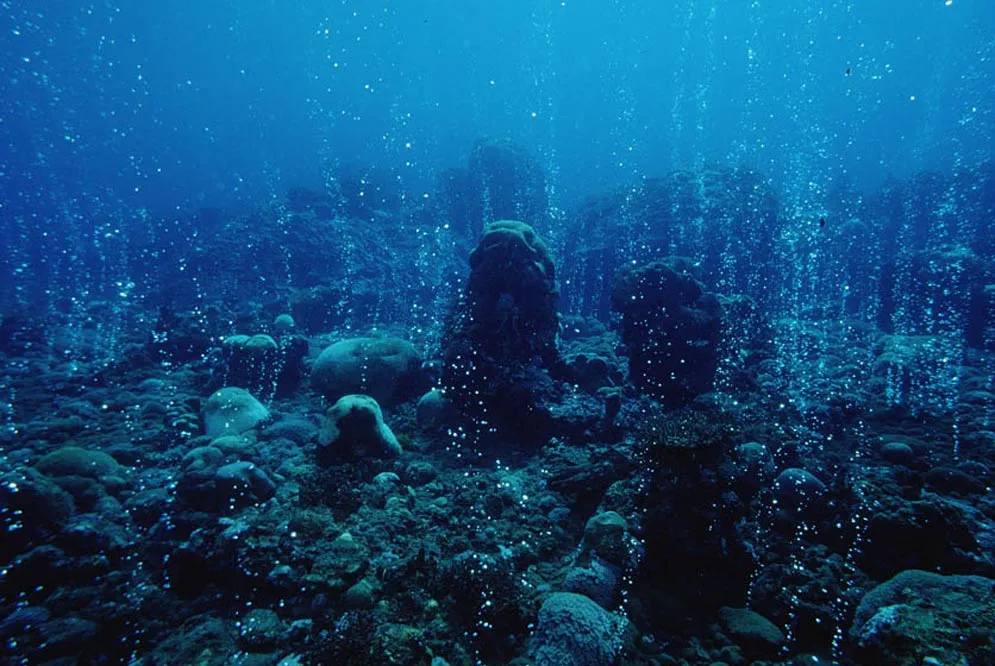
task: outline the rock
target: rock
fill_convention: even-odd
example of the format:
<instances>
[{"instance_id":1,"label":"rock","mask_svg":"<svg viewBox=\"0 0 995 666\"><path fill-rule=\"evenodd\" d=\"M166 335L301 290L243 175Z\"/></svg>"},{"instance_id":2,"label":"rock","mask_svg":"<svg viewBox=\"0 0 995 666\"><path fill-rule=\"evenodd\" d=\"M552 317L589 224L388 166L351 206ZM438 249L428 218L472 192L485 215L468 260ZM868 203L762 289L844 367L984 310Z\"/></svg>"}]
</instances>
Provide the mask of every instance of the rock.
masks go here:
<instances>
[{"instance_id":1,"label":"rock","mask_svg":"<svg viewBox=\"0 0 995 666\"><path fill-rule=\"evenodd\" d=\"M427 430L433 430L439 428L448 420L454 416L454 409L438 389L433 388L421 396L417 403L416 412L417 425L421 428Z\"/></svg>"},{"instance_id":2,"label":"rock","mask_svg":"<svg viewBox=\"0 0 995 666\"><path fill-rule=\"evenodd\" d=\"M918 570L906 570L868 592L858 605L850 633L856 659L860 663L890 664L896 666L918 666L922 664L990 664L995 662L995 580L978 576L944 575Z\"/></svg>"},{"instance_id":3,"label":"rock","mask_svg":"<svg viewBox=\"0 0 995 666\"><path fill-rule=\"evenodd\" d=\"M111 456L101 451L84 449L76 446L66 446L44 456L35 464L35 468L47 476L52 477L77 476L91 478L99 481L116 478L121 479L126 475L125 469Z\"/></svg>"},{"instance_id":4,"label":"rock","mask_svg":"<svg viewBox=\"0 0 995 666\"><path fill-rule=\"evenodd\" d=\"M737 446L735 450L737 460L748 467L757 467L764 466L774 461L766 446L758 442L746 442Z\"/></svg>"},{"instance_id":5,"label":"rock","mask_svg":"<svg viewBox=\"0 0 995 666\"><path fill-rule=\"evenodd\" d=\"M344 604L349 608L357 610L365 610L373 608L375 602L373 594L373 587L366 579L362 579L347 589L343 597Z\"/></svg>"},{"instance_id":6,"label":"rock","mask_svg":"<svg viewBox=\"0 0 995 666\"><path fill-rule=\"evenodd\" d=\"M243 461L238 461L220 467L216 472L214 477L219 492L228 497L230 503L237 506L247 502L265 501L273 497L276 491L276 485L268 475L259 467L251 462Z\"/></svg>"},{"instance_id":7,"label":"rock","mask_svg":"<svg viewBox=\"0 0 995 666\"><path fill-rule=\"evenodd\" d=\"M929 470L924 477L928 488L935 492L956 497L968 497L972 495L983 495L990 492L987 470L977 474L970 467L957 469L944 466L938 466Z\"/></svg>"},{"instance_id":8,"label":"rock","mask_svg":"<svg viewBox=\"0 0 995 666\"><path fill-rule=\"evenodd\" d=\"M42 625L41 632L45 639L42 650L46 660L58 657L75 657L85 650L88 644L96 638L100 627L94 622L77 617L69 616L48 621Z\"/></svg>"},{"instance_id":9,"label":"rock","mask_svg":"<svg viewBox=\"0 0 995 666\"><path fill-rule=\"evenodd\" d=\"M890 441L881 446L880 455L882 459L888 462L905 465L908 465L915 461L916 456L913 450L908 444L898 441Z\"/></svg>"},{"instance_id":10,"label":"rock","mask_svg":"<svg viewBox=\"0 0 995 666\"><path fill-rule=\"evenodd\" d=\"M799 468L789 468L782 471L774 481L774 492L777 499L783 508L790 510L798 510L809 506L812 501L822 496L826 491L826 487L822 481L807 471Z\"/></svg>"},{"instance_id":11,"label":"rock","mask_svg":"<svg viewBox=\"0 0 995 666\"><path fill-rule=\"evenodd\" d=\"M752 659L775 656L786 640L785 636L781 630L769 620L758 613L748 609L724 607L719 610L719 617L724 630L731 640L743 649L745 655Z\"/></svg>"},{"instance_id":12,"label":"rock","mask_svg":"<svg viewBox=\"0 0 995 666\"><path fill-rule=\"evenodd\" d=\"M223 435L240 434L248 430L255 428L270 418L269 410L245 389L234 387L228 387L216 391L206 402L204 408L204 422L206 434L213 438Z\"/></svg>"},{"instance_id":13,"label":"rock","mask_svg":"<svg viewBox=\"0 0 995 666\"><path fill-rule=\"evenodd\" d=\"M226 454L234 453L236 454L241 453L255 444L254 432L250 430L243 435L224 435L216 438L211 441L210 446L220 450Z\"/></svg>"},{"instance_id":14,"label":"rock","mask_svg":"<svg viewBox=\"0 0 995 666\"><path fill-rule=\"evenodd\" d=\"M71 561L60 548L50 544L46 544L35 547L16 557L8 568L10 574L4 577L4 595L11 595L35 589L42 590L55 588L65 581L67 575L71 568Z\"/></svg>"},{"instance_id":15,"label":"rock","mask_svg":"<svg viewBox=\"0 0 995 666\"><path fill-rule=\"evenodd\" d=\"M289 314L284 313L275 318L273 326L277 334L285 334L291 332L296 326L295 322L292 316Z\"/></svg>"},{"instance_id":16,"label":"rock","mask_svg":"<svg viewBox=\"0 0 995 666\"><path fill-rule=\"evenodd\" d=\"M422 486L432 481L438 476L438 472L430 462L424 461L416 461L407 466L404 471L404 479L406 483L412 486Z\"/></svg>"},{"instance_id":17,"label":"rock","mask_svg":"<svg viewBox=\"0 0 995 666\"><path fill-rule=\"evenodd\" d=\"M336 578L356 582L368 567L370 554L365 545L358 541L348 532L343 532L321 551L314 563L311 573L320 575L328 581Z\"/></svg>"},{"instance_id":18,"label":"rock","mask_svg":"<svg viewBox=\"0 0 995 666\"><path fill-rule=\"evenodd\" d=\"M358 460L366 457L385 458L396 458L402 453L401 447L393 433L383 420L382 411L374 398L364 395L348 395L339 399L327 412L326 419L318 438L320 446L319 457L325 461L337 459Z\"/></svg>"},{"instance_id":19,"label":"rock","mask_svg":"<svg viewBox=\"0 0 995 666\"><path fill-rule=\"evenodd\" d=\"M604 402L604 418L606 423L610 424L614 423L621 411L623 404L623 389L620 387L603 387L597 391L598 395Z\"/></svg>"},{"instance_id":20,"label":"rock","mask_svg":"<svg viewBox=\"0 0 995 666\"><path fill-rule=\"evenodd\" d=\"M774 475L776 468L774 459L767 447L761 443L753 441L740 444L735 448L730 470L731 480L737 489L751 494L760 487L769 484Z\"/></svg>"},{"instance_id":21,"label":"rock","mask_svg":"<svg viewBox=\"0 0 995 666\"><path fill-rule=\"evenodd\" d=\"M37 605L33 606L25 605L16 608L0 622L0 639L6 641L30 631L35 630L50 619L51 613L46 607Z\"/></svg>"},{"instance_id":22,"label":"rock","mask_svg":"<svg viewBox=\"0 0 995 666\"><path fill-rule=\"evenodd\" d=\"M400 485L400 478L395 472L381 472L374 477L372 481L372 485L377 488L385 490L392 490L396 488Z\"/></svg>"},{"instance_id":23,"label":"rock","mask_svg":"<svg viewBox=\"0 0 995 666\"><path fill-rule=\"evenodd\" d=\"M621 578L621 568L607 563L597 556L590 558L586 567L574 567L569 570L564 581L564 591L585 595L597 603L603 608L610 609L615 603L619 593Z\"/></svg>"},{"instance_id":24,"label":"rock","mask_svg":"<svg viewBox=\"0 0 995 666\"><path fill-rule=\"evenodd\" d=\"M240 507L270 499L276 493L276 484L263 469L248 461L238 461L222 465L223 455L218 448L211 446L194 448L183 457L184 467L176 485L177 495L187 504L200 510L211 512Z\"/></svg>"},{"instance_id":25,"label":"rock","mask_svg":"<svg viewBox=\"0 0 995 666\"><path fill-rule=\"evenodd\" d=\"M596 394L602 389L620 386L624 380L624 374L621 368L621 363L610 346L606 345L590 344L587 348L578 342L572 345L575 351L563 354L564 372L567 379L588 393Z\"/></svg>"},{"instance_id":26,"label":"rock","mask_svg":"<svg viewBox=\"0 0 995 666\"><path fill-rule=\"evenodd\" d=\"M285 438L299 445L303 445L313 440L316 434L317 430L311 422L303 418L292 418L294 417L280 420L264 429L261 435L266 439L270 439Z\"/></svg>"},{"instance_id":27,"label":"rock","mask_svg":"<svg viewBox=\"0 0 995 666\"><path fill-rule=\"evenodd\" d=\"M337 342L324 350L315 361L311 374L312 386L330 400L336 400L348 394L362 394L371 396L379 403L387 406L394 405L414 397L423 389L427 379L422 370L422 357L412 344L399 338L353 338Z\"/></svg>"},{"instance_id":28,"label":"rock","mask_svg":"<svg viewBox=\"0 0 995 666\"><path fill-rule=\"evenodd\" d=\"M540 609L533 641L533 653L536 666L609 666L614 663L622 647L622 635L625 628L625 619L611 614L586 596L565 592L550 594Z\"/></svg>"},{"instance_id":29,"label":"rock","mask_svg":"<svg viewBox=\"0 0 995 666\"><path fill-rule=\"evenodd\" d=\"M127 513L119 500L112 496L104 496L98 500L93 508L94 513L100 516L102 520L113 522L123 523L127 521Z\"/></svg>"},{"instance_id":30,"label":"rock","mask_svg":"<svg viewBox=\"0 0 995 666\"><path fill-rule=\"evenodd\" d=\"M606 562L616 566L623 566L628 560L628 550L627 523L621 515L614 511L605 511L594 516L586 522L581 549L582 559L595 554Z\"/></svg>"},{"instance_id":31,"label":"rock","mask_svg":"<svg viewBox=\"0 0 995 666\"><path fill-rule=\"evenodd\" d=\"M75 506L73 498L50 479L33 468L23 467L0 476L0 523L3 527L4 538L0 543L0 560L7 561L14 555L19 553L34 540L48 536L60 529L74 512Z\"/></svg>"},{"instance_id":32,"label":"rock","mask_svg":"<svg viewBox=\"0 0 995 666\"><path fill-rule=\"evenodd\" d=\"M127 472L113 457L102 451L89 450L74 446L65 446L41 458L34 467L54 480L56 484L71 495L77 508L82 511L90 511L108 493L116 494L128 487Z\"/></svg>"},{"instance_id":33,"label":"rock","mask_svg":"<svg viewBox=\"0 0 995 666\"><path fill-rule=\"evenodd\" d=\"M128 514L137 525L144 528L148 528L158 522L162 517L168 513L172 499L165 488L156 487L143 489L128 497L125 502L125 508Z\"/></svg>"},{"instance_id":34,"label":"rock","mask_svg":"<svg viewBox=\"0 0 995 666\"><path fill-rule=\"evenodd\" d=\"M192 616L180 627L164 635L161 640L149 648L151 662L158 664L186 664L204 666L217 663L213 655L232 655L238 650L228 618L221 618L206 613Z\"/></svg>"},{"instance_id":35,"label":"rock","mask_svg":"<svg viewBox=\"0 0 995 666\"><path fill-rule=\"evenodd\" d=\"M267 609L254 609L245 615L239 622L239 644L249 652L269 652L277 647L286 629L285 624L274 611Z\"/></svg>"},{"instance_id":36,"label":"rock","mask_svg":"<svg viewBox=\"0 0 995 666\"><path fill-rule=\"evenodd\" d=\"M223 455L221 450L213 446L203 446L192 449L184 455L182 462L184 471L190 473L198 473L213 474L214 470L220 465Z\"/></svg>"},{"instance_id":37,"label":"rock","mask_svg":"<svg viewBox=\"0 0 995 666\"><path fill-rule=\"evenodd\" d=\"M907 569L917 569L966 573L975 572L982 573L995 570L993 559L995 538L986 539L985 534L995 534L995 523L980 510L963 501L923 491L918 498L911 500L900 497L885 497L869 518L860 554L857 560L859 568L874 580L886 580Z\"/></svg>"},{"instance_id":38,"label":"rock","mask_svg":"<svg viewBox=\"0 0 995 666\"><path fill-rule=\"evenodd\" d=\"M274 587L285 592L290 592L299 586L299 582L300 578L293 568L285 564L279 564L269 571L267 577L267 582Z\"/></svg>"},{"instance_id":39,"label":"rock","mask_svg":"<svg viewBox=\"0 0 995 666\"><path fill-rule=\"evenodd\" d=\"M672 257L627 267L617 276L612 297L612 308L621 315L620 333L630 359L630 379L640 390L673 406L685 405L711 390L718 362L723 309L716 295L707 291L694 275L693 262L685 258Z\"/></svg>"},{"instance_id":40,"label":"rock","mask_svg":"<svg viewBox=\"0 0 995 666\"><path fill-rule=\"evenodd\" d=\"M65 553L72 557L79 557L89 555L113 556L119 554L129 545L133 545L125 531L121 526L106 520L95 520L91 514L85 514L74 518L63 530L53 542Z\"/></svg>"},{"instance_id":41,"label":"rock","mask_svg":"<svg viewBox=\"0 0 995 666\"><path fill-rule=\"evenodd\" d=\"M582 439L596 432L606 413L606 406L604 400L581 391L566 390L555 401L551 400L546 405L551 431L564 438L571 439Z\"/></svg>"}]
</instances>

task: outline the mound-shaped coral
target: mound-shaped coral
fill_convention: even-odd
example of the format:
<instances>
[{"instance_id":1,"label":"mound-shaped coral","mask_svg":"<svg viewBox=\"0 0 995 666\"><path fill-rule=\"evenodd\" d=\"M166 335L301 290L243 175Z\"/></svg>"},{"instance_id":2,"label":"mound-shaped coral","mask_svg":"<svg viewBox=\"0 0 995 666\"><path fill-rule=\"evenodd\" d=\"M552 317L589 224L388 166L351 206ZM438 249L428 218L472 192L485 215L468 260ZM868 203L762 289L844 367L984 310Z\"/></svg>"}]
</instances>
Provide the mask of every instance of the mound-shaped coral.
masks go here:
<instances>
[{"instance_id":1,"label":"mound-shaped coral","mask_svg":"<svg viewBox=\"0 0 995 666\"><path fill-rule=\"evenodd\" d=\"M992 663L995 658L995 581L979 576L944 575L918 570L906 570L868 592L861 601L856 611L850 634L860 663L875 663L911 666L918 664L957 664Z\"/></svg>"},{"instance_id":2,"label":"mound-shaped coral","mask_svg":"<svg viewBox=\"0 0 995 666\"><path fill-rule=\"evenodd\" d=\"M328 410L325 423L319 433L318 440L321 447L319 454L320 460L355 460L367 457L384 458L395 458L402 453L401 447L394 434L384 421L381 409L376 400L369 396L356 394L343 396Z\"/></svg>"},{"instance_id":3,"label":"mound-shaped coral","mask_svg":"<svg viewBox=\"0 0 995 666\"><path fill-rule=\"evenodd\" d=\"M269 410L246 390L238 387L226 387L215 392L206 402L204 408L204 423L206 434L211 437L241 433L254 428L270 418Z\"/></svg>"},{"instance_id":4,"label":"mound-shaped coral","mask_svg":"<svg viewBox=\"0 0 995 666\"><path fill-rule=\"evenodd\" d=\"M380 404L393 405L415 397L428 388L426 378L422 370L422 357L414 346L401 338L351 338L334 343L323 351L315 362L311 374L312 386L330 400L337 400L345 395L360 393L371 396Z\"/></svg>"},{"instance_id":5,"label":"mound-shaped coral","mask_svg":"<svg viewBox=\"0 0 995 666\"><path fill-rule=\"evenodd\" d=\"M608 612L584 595L560 592L552 594L543 604L539 612L534 639L535 663L539 666L607 666L614 663L621 649L621 637L626 624L624 619Z\"/></svg>"}]
</instances>

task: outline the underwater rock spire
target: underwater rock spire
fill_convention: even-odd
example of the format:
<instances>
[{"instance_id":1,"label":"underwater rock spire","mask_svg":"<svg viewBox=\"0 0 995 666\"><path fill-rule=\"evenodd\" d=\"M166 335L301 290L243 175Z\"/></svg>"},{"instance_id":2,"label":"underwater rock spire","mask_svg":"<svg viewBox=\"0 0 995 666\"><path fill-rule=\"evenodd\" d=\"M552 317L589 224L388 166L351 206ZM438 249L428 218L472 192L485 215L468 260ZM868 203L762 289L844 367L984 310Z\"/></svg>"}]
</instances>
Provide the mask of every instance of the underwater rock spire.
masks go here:
<instances>
[{"instance_id":1,"label":"underwater rock spire","mask_svg":"<svg viewBox=\"0 0 995 666\"><path fill-rule=\"evenodd\" d=\"M559 320L556 307L555 269L548 246L531 226L520 221L502 220L488 224L479 243L470 256L471 271L465 290L448 327L443 382L448 397L464 414L535 435L544 410L538 407L538 397L552 384L546 372L558 362L557 339Z\"/></svg>"},{"instance_id":2,"label":"underwater rock spire","mask_svg":"<svg viewBox=\"0 0 995 666\"><path fill-rule=\"evenodd\" d=\"M722 319L722 308L717 297L707 291L693 275L691 261L683 258L669 258L629 268L618 274L612 298L613 309L622 315L620 333L629 353L631 379L639 389L672 405L683 405L711 389L718 361L718 348Z\"/></svg>"}]
</instances>

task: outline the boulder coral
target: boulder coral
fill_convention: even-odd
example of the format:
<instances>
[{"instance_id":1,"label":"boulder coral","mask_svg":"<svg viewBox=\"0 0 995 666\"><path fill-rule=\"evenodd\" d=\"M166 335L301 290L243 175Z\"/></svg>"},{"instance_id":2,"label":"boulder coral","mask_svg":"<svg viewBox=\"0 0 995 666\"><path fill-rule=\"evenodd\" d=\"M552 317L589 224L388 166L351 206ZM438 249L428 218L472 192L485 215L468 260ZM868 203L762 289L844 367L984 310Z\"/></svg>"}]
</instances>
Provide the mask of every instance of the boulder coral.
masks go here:
<instances>
[{"instance_id":1,"label":"boulder coral","mask_svg":"<svg viewBox=\"0 0 995 666\"><path fill-rule=\"evenodd\" d=\"M981 576L945 575L919 570L906 570L869 591L860 602L855 613L850 636L859 663L882 663L912 666L918 664L969 664L994 663L995 654L995 581Z\"/></svg>"},{"instance_id":2,"label":"boulder coral","mask_svg":"<svg viewBox=\"0 0 995 666\"><path fill-rule=\"evenodd\" d=\"M369 395L382 405L391 406L418 396L428 388L428 381L422 369L422 357L414 345L403 339L389 337L383 338L360 337L341 340L328 347L319 355L312 368L311 379L312 386L332 402L348 394L360 394Z\"/></svg>"},{"instance_id":3,"label":"boulder coral","mask_svg":"<svg viewBox=\"0 0 995 666\"><path fill-rule=\"evenodd\" d=\"M319 448L319 457L322 461L347 460L356 460L368 457L379 458L397 458L403 451L393 432L384 421L381 409L376 400L368 395L344 395L328 410L324 424L318 436Z\"/></svg>"},{"instance_id":4,"label":"boulder coral","mask_svg":"<svg viewBox=\"0 0 995 666\"><path fill-rule=\"evenodd\" d=\"M287 328L278 340L267 334L246 335L238 334L227 337L221 344L226 366L226 383L244 388L258 394L267 394L275 389L282 394L289 394L299 384L304 355L308 352L306 338L289 334Z\"/></svg>"},{"instance_id":5,"label":"boulder coral","mask_svg":"<svg viewBox=\"0 0 995 666\"><path fill-rule=\"evenodd\" d=\"M615 662L621 649L621 637L625 630L626 621L621 617L608 612L584 595L565 592L551 594L545 601L539 612L533 643L534 658L537 666L609 666Z\"/></svg>"},{"instance_id":6,"label":"boulder coral","mask_svg":"<svg viewBox=\"0 0 995 666\"><path fill-rule=\"evenodd\" d=\"M206 434L212 438L224 435L237 435L256 427L270 418L269 410L246 390L238 387L227 387L216 391L204 404L204 425Z\"/></svg>"}]
</instances>

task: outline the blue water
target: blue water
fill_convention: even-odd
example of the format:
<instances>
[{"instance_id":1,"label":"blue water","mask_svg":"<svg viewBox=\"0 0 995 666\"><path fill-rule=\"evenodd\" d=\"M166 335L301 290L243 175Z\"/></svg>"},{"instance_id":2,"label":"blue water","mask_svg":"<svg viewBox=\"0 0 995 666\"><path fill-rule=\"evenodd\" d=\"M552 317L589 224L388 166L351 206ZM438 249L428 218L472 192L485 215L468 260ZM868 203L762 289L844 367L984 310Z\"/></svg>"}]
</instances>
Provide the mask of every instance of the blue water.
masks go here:
<instances>
[{"instance_id":1,"label":"blue water","mask_svg":"<svg viewBox=\"0 0 995 666\"><path fill-rule=\"evenodd\" d=\"M677 2L304 2L201 3L176 0L153 6L122 3L5 2L0 17L3 200L8 211L90 195L160 210L263 200L296 184L321 185L323 168L336 163L380 164L393 170L414 194L427 189L438 169L457 164L478 136L506 137L535 151L554 174L558 203L565 207L590 190L713 161L749 165L790 190L802 192L810 181L820 191L841 177L870 186L925 169L945 169L991 157L994 6L981 0L927 1L913 3Z\"/></svg>"}]
</instances>

